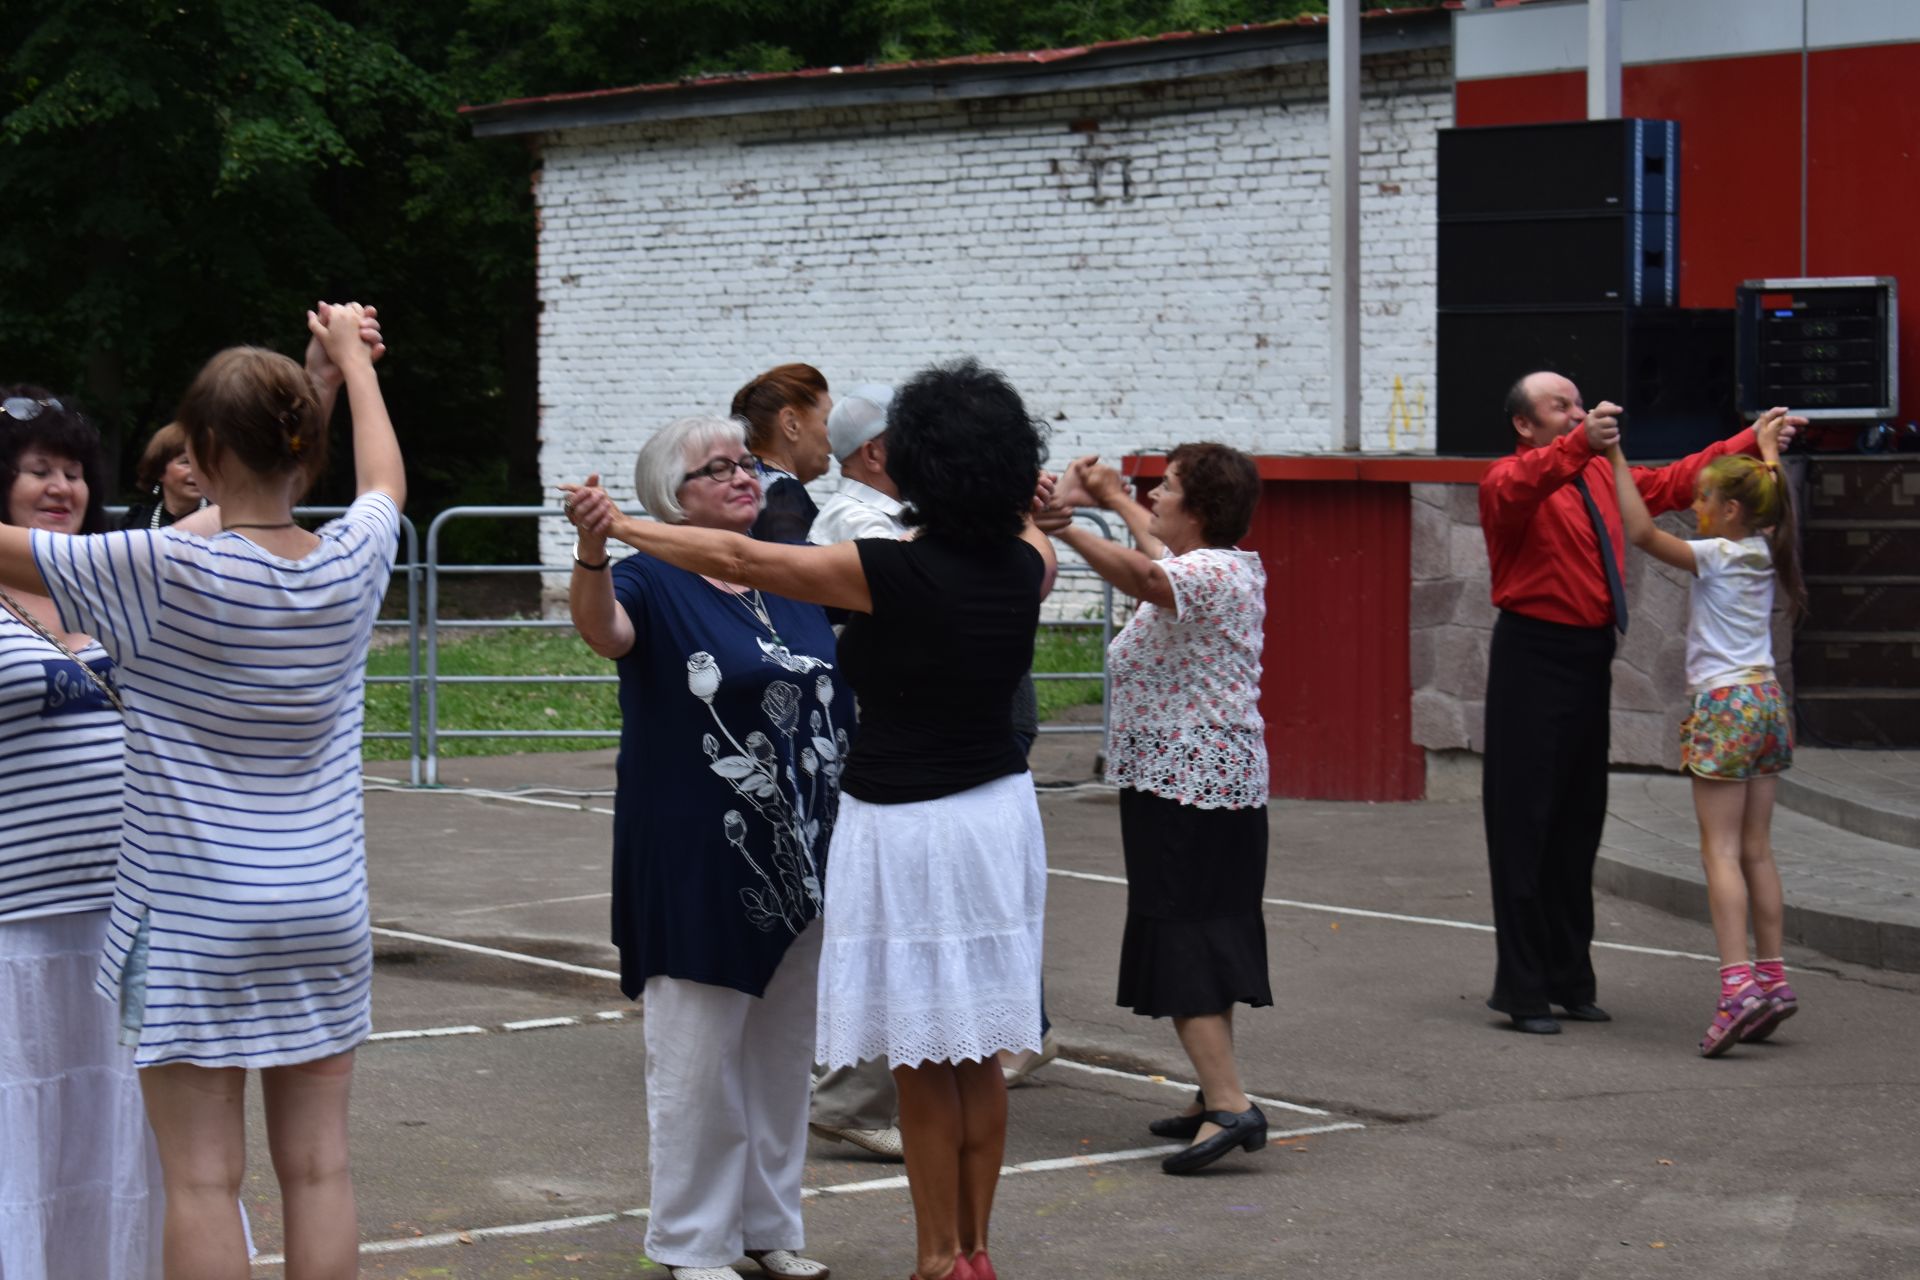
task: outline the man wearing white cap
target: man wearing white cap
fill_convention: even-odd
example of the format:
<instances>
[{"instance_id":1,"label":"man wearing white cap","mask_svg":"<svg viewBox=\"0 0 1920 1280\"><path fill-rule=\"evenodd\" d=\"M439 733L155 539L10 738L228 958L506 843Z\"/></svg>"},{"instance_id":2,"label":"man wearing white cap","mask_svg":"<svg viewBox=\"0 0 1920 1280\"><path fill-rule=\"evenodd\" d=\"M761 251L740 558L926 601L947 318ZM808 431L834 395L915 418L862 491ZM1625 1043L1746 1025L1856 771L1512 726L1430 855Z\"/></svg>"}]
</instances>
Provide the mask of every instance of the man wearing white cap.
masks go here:
<instances>
[{"instance_id":1,"label":"man wearing white cap","mask_svg":"<svg viewBox=\"0 0 1920 1280\"><path fill-rule=\"evenodd\" d=\"M886 414L893 395L892 387L864 383L835 399L827 424L830 449L839 464L841 481L838 491L822 506L809 531L809 542L823 545L863 538L902 538L908 531L900 519L902 507L896 486L886 472Z\"/></svg>"}]
</instances>

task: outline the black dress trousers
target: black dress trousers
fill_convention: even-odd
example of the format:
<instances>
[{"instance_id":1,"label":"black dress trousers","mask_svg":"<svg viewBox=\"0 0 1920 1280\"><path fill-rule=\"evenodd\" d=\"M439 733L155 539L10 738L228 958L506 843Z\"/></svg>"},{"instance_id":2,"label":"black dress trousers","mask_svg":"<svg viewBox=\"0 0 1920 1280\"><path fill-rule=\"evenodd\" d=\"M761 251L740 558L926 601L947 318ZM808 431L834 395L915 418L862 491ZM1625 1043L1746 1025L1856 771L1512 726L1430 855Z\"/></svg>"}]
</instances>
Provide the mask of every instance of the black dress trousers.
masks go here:
<instances>
[{"instance_id":1,"label":"black dress trousers","mask_svg":"<svg viewBox=\"0 0 1920 1280\"><path fill-rule=\"evenodd\" d=\"M1590 954L1593 931L1592 874L1606 813L1609 747L1610 664L1615 647L1614 629L1573 627L1502 611L1493 630L1485 707L1486 719L1483 764L1483 814L1489 854L1498 961L1490 1008L1516 1016L1549 1014L1551 1004L1570 1006L1594 1001L1597 987Z\"/></svg>"}]
</instances>

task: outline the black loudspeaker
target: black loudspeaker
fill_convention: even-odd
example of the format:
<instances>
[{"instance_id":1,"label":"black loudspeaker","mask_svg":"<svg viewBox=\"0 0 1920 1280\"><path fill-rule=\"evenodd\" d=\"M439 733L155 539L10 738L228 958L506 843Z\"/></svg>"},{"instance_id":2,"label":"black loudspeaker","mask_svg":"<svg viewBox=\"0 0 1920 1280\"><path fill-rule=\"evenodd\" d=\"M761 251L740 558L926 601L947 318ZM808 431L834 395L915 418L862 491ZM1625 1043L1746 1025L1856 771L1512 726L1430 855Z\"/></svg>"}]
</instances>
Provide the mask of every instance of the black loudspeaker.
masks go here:
<instances>
[{"instance_id":1,"label":"black loudspeaker","mask_svg":"<svg viewBox=\"0 0 1920 1280\"><path fill-rule=\"evenodd\" d=\"M1675 214L1679 208L1679 130L1677 121L1618 119L1554 124L1443 129L1438 132L1438 215L1441 219L1613 211Z\"/></svg>"},{"instance_id":2,"label":"black loudspeaker","mask_svg":"<svg viewBox=\"0 0 1920 1280\"><path fill-rule=\"evenodd\" d=\"M1669 307L1677 304L1678 252L1676 218L1673 214L1621 212L1558 217L1502 220L1441 221L1438 226L1437 281L1440 308L1592 305Z\"/></svg>"},{"instance_id":3,"label":"black loudspeaker","mask_svg":"<svg viewBox=\"0 0 1920 1280\"><path fill-rule=\"evenodd\" d=\"M1628 456L1636 462L1680 458L1738 429L1734 406L1734 314L1732 310L1542 309L1524 311L1441 312L1438 319L1436 444L1444 455L1495 456L1512 452L1517 438L1503 410L1504 395L1518 378L1539 369L1559 372L1574 381L1588 406L1610 399L1626 408L1622 435Z\"/></svg>"}]
</instances>

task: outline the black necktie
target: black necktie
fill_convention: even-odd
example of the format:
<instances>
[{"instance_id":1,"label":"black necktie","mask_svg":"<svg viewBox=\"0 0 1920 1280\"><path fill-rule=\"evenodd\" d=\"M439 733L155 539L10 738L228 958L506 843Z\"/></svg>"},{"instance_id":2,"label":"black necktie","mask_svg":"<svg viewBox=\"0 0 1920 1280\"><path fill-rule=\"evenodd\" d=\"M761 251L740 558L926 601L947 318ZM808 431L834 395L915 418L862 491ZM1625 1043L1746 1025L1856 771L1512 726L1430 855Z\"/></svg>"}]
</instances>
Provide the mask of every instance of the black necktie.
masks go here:
<instances>
[{"instance_id":1,"label":"black necktie","mask_svg":"<svg viewBox=\"0 0 1920 1280\"><path fill-rule=\"evenodd\" d=\"M1613 605L1615 625L1620 633L1625 634L1628 626L1628 611L1623 580L1608 530L1598 506L1582 474L1574 476L1573 483L1584 501L1598 541L1605 574Z\"/></svg>"}]
</instances>

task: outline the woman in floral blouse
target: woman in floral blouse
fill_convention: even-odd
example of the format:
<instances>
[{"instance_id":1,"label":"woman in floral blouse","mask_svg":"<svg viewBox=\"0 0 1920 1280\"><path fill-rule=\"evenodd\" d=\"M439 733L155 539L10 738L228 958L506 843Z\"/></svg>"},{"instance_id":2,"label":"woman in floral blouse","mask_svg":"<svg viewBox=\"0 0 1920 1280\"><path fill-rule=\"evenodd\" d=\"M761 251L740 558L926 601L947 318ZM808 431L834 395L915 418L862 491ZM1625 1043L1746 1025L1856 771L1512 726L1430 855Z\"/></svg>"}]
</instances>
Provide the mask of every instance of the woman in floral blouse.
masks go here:
<instances>
[{"instance_id":1,"label":"woman in floral blouse","mask_svg":"<svg viewBox=\"0 0 1920 1280\"><path fill-rule=\"evenodd\" d=\"M1121 830L1130 893L1117 1002L1150 1017L1170 1017L1202 1087L1188 1112L1149 1125L1154 1134L1192 1140L1162 1163L1166 1173L1189 1174L1238 1147L1256 1151L1267 1143L1267 1119L1243 1092L1233 1053L1233 1007L1271 1005L1262 901L1267 863L1268 766L1258 705L1265 577L1258 555L1233 547L1249 528L1260 485L1252 458L1222 444L1179 445L1169 457L1164 481L1151 492L1151 512L1131 498L1117 473L1086 458L1072 465L1055 496L1054 532L1106 580L1141 603L1109 650L1112 716L1108 779L1121 788ZM1122 516L1140 549L1131 549L1064 522L1065 507L1097 504Z\"/></svg>"},{"instance_id":2,"label":"woman in floral blouse","mask_svg":"<svg viewBox=\"0 0 1920 1280\"><path fill-rule=\"evenodd\" d=\"M678 1280L739 1280L731 1264L744 1254L775 1278L821 1280L828 1268L798 1254L821 930L822 885L852 721L852 701L834 666L835 638L821 608L683 570L641 553L610 564L605 534L579 530L569 595L573 621L590 648L617 663L622 722L614 818L613 931L626 995L645 998L651 1208L645 1250ZM761 472L737 421L687 417L662 428L641 448L634 489L649 513L665 523L746 532L762 510Z\"/></svg>"}]
</instances>

